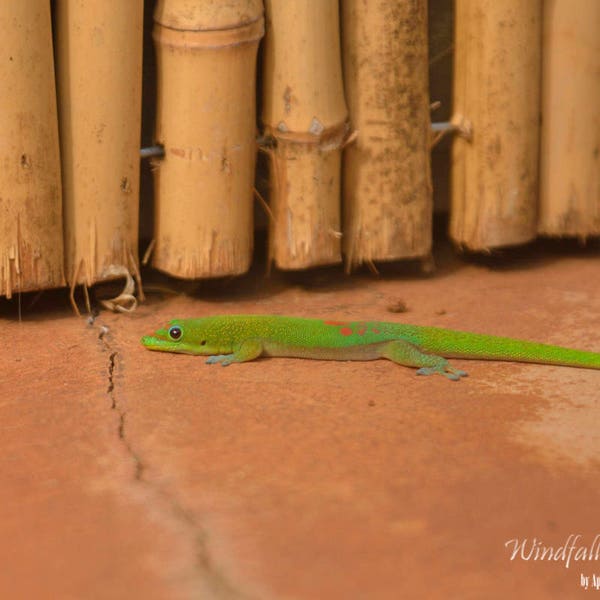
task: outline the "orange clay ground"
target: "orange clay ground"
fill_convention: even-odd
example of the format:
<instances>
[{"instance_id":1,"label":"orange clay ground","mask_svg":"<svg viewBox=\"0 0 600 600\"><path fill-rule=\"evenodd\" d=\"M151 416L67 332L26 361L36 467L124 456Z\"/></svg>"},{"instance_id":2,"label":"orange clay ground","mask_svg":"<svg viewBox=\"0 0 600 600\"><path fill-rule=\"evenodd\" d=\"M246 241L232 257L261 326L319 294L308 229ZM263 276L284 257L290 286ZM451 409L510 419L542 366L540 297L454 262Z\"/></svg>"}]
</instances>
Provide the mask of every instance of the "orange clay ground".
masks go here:
<instances>
[{"instance_id":1,"label":"orange clay ground","mask_svg":"<svg viewBox=\"0 0 600 600\"><path fill-rule=\"evenodd\" d=\"M379 278L365 272L348 278L337 267L295 276L253 274L236 281L187 285L147 276L148 298L133 315L102 313L91 324L69 312L64 291L44 294L31 308L32 294L22 297L22 323L17 322L17 300L0 302L0 599L287 599L510 598L574 598L580 594L582 577L600 576L600 561L510 560L512 538L559 547L578 534L578 546L590 546L600 530L600 371L476 361L454 361L471 376L458 384L439 377L417 377L412 370L384 361L359 363L269 359L229 367L205 366L203 358L148 352L138 342L169 318L251 312L347 319L396 320L520 337L600 351L600 250L597 243L585 249L558 243L509 252L499 259L462 261L444 247L434 275L422 276L411 266L384 267Z\"/></svg>"}]
</instances>

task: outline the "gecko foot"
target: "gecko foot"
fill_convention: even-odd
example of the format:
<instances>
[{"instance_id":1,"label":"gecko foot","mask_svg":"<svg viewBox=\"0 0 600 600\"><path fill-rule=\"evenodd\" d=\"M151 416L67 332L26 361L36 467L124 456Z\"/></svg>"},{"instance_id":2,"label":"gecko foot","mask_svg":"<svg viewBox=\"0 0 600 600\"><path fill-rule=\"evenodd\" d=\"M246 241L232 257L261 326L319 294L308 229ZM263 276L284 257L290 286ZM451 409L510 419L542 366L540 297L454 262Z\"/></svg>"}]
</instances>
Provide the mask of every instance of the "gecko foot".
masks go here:
<instances>
[{"instance_id":1,"label":"gecko foot","mask_svg":"<svg viewBox=\"0 0 600 600\"><path fill-rule=\"evenodd\" d=\"M454 368L446 365L442 367L425 367L419 368L416 372L417 375L426 375L439 374L443 375L449 379L453 381L459 381L461 377L467 377L468 373L459 369Z\"/></svg>"},{"instance_id":2,"label":"gecko foot","mask_svg":"<svg viewBox=\"0 0 600 600\"><path fill-rule=\"evenodd\" d=\"M221 363L222 366L229 366L232 362L232 355L215 355L207 357L206 364L214 364Z\"/></svg>"}]
</instances>

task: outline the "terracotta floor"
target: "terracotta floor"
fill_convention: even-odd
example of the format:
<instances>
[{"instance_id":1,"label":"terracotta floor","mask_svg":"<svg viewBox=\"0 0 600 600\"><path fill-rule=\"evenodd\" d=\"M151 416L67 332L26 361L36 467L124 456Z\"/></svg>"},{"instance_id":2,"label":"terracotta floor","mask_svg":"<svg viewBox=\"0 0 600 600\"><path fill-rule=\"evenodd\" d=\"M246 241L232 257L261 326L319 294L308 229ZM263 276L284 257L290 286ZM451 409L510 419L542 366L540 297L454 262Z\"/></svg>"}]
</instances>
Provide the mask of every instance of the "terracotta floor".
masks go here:
<instances>
[{"instance_id":1,"label":"terracotta floor","mask_svg":"<svg viewBox=\"0 0 600 600\"><path fill-rule=\"evenodd\" d=\"M575 549L592 544L600 529L600 372L557 367L456 360L471 376L457 384L440 377L417 377L412 370L384 361L360 363L269 359L224 368L205 365L202 358L147 352L138 341L170 318L248 312L405 321L533 339L600 351L600 249L555 244L509 253L503 258L464 263L444 251L433 276L422 276L411 266L386 267L380 279L366 273L347 278L332 268L301 276L247 277L242 280L182 287L187 293L170 293L178 285L162 279L148 285L148 299L133 315L100 314L92 324L64 308L66 293L47 294L29 309L30 295L22 298L23 322L16 321L16 302L0 301L0 599L220 599L575 598L581 590L582 577L600 577L600 555L584 561L510 559L513 539L557 547L574 540Z\"/></svg>"}]
</instances>

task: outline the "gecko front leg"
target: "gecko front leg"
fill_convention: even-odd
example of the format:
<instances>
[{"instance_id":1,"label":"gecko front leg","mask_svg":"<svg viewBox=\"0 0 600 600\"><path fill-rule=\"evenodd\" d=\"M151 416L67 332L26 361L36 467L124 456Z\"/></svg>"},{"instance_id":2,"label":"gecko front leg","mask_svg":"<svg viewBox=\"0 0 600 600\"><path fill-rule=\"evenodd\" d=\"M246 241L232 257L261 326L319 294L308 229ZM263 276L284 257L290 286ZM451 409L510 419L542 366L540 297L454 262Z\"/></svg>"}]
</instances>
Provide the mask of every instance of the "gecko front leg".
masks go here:
<instances>
[{"instance_id":1,"label":"gecko front leg","mask_svg":"<svg viewBox=\"0 0 600 600\"><path fill-rule=\"evenodd\" d=\"M250 361L258 357L262 354L263 350L262 341L254 339L249 339L243 341L237 349L233 353L229 354L213 355L208 357L206 361L207 364L214 364L219 363L223 366L227 366L235 362L245 362Z\"/></svg>"}]
</instances>

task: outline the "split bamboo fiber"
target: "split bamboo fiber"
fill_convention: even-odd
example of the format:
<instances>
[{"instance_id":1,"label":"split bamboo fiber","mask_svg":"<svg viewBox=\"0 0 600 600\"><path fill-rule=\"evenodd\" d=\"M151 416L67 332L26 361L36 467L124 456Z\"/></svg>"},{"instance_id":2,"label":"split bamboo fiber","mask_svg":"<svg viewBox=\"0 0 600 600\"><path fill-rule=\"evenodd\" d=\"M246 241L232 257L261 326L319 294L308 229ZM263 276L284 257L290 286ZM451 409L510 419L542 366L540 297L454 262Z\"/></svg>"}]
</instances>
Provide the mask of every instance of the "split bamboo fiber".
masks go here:
<instances>
[{"instance_id":1,"label":"split bamboo fiber","mask_svg":"<svg viewBox=\"0 0 600 600\"><path fill-rule=\"evenodd\" d=\"M429 254L431 245L432 195L430 156L430 117L428 83L427 0L388 0L368 4L362 0L345 0L342 4L342 22L344 61L344 80L352 127L358 132L357 139L346 148L344 156L344 252L347 271L357 264L424 256Z\"/></svg>"},{"instance_id":2,"label":"split bamboo fiber","mask_svg":"<svg viewBox=\"0 0 600 600\"><path fill-rule=\"evenodd\" d=\"M87 286L128 272L138 276L139 156L141 117L141 88L143 0L89 2L78 0L56 0L57 73L64 195L66 272L71 288L80 283Z\"/></svg>"},{"instance_id":3,"label":"split bamboo fiber","mask_svg":"<svg viewBox=\"0 0 600 600\"><path fill-rule=\"evenodd\" d=\"M17 2L0 2L0 91L0 244L0 295L9 297L16 292L64 286L59 145L53 58L50 7L48 0L21 0Z\"/></svg>"},{"instance_id":4,"label":"split bamboo fiber","mask_svg":"<svg viewBox=\"0 0 600 600\"><path fill-rule=\"evenodd\" d=\"M576 236L582 238L600 234L600 32L600 2L596 0L546 0L544 5L542 97L542 117L539 232L550 236Z\"/></svg>"},{"instance_id":5,"label":"split bamboo fiber","mask_svg":"<svg viewBox=\"0 0 600 600\"><path fill-rule=\"evenodd\" d=\"M156 6L154 35L158 66L158 100L156 138L165 148L165 159L155 162L155 242L153 265L163 271L181 278L217 277L244 273L250 266L253 244L253 191L256 154L256 61L258 44L264 32L263 9L261 0L243 0L224 2L213 0L161 0Z\"/></svg>"},{"instance_id":6,"label":"split bamboo fiber","mask_svg":"<svg viewBox=\"0 0 600 600\"><path fill-rule=\"evenodd\" d=\"M454 122L464 130L473 132L471 137L455 136L452 155L452 198L450 232L455 243L475 251L486 251L491 248L525 243L535 237L537 228L538 162L540 97L541 0L456 0L455 24Z\"/></svg>"},{"instance_id":7,"label":"split bamboo fiber","mask_svg":"<svg viewBox=\"0 0 600 600\"><path fill-rule=\"evenodd\" d=\"M270 227L269 255L280 269L296 269L341 262L340 190L342 149L348 133L347 110L343 90L340 49L338 0L266 0L267 25L263 61L263 108L262 115L265 137L274 139L274 147L270 150L271 160L270 203L273 216Z\"/></svg>"}]
</instances>

